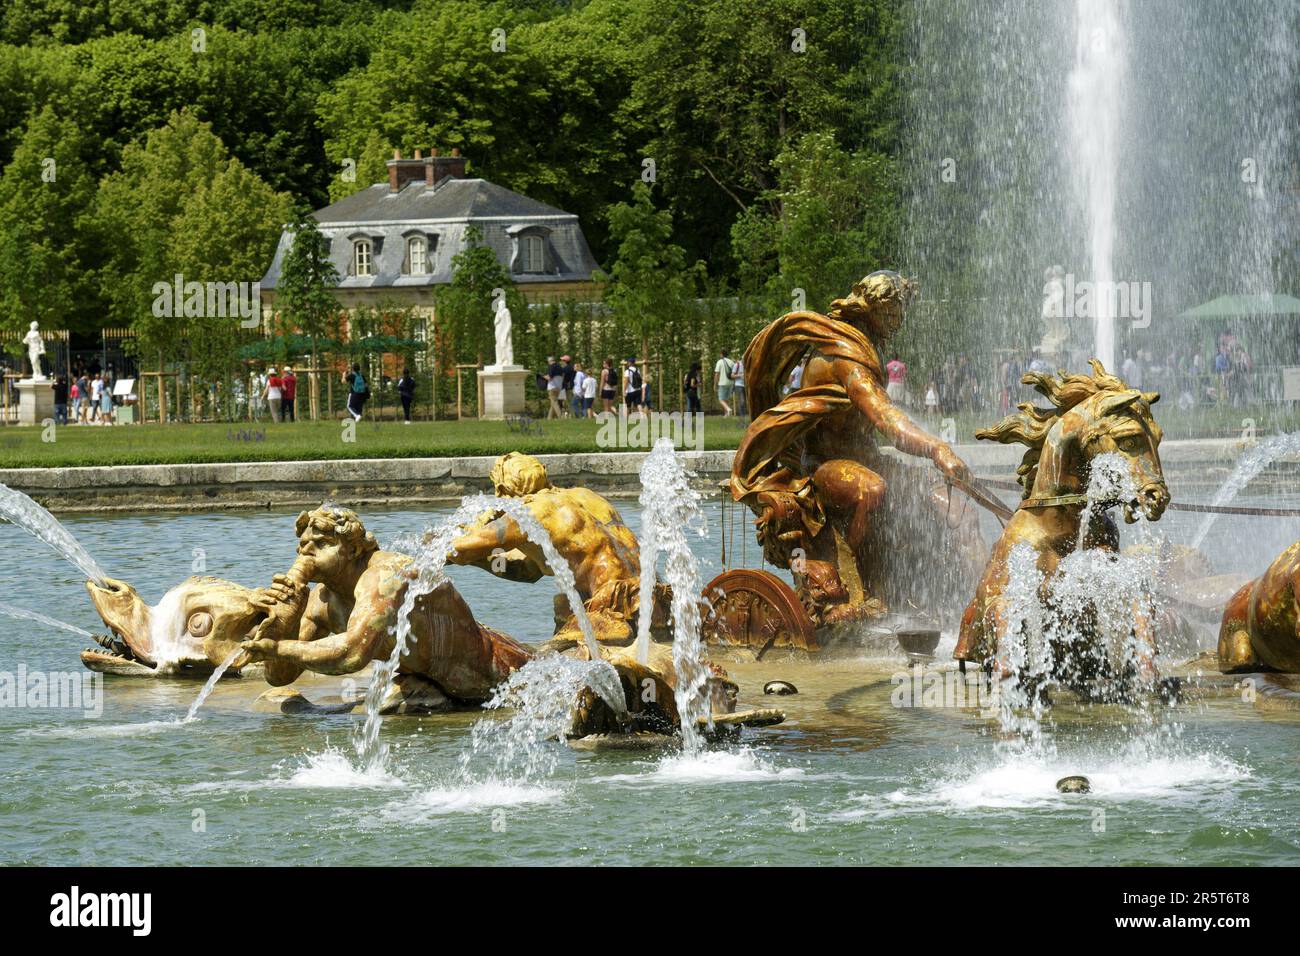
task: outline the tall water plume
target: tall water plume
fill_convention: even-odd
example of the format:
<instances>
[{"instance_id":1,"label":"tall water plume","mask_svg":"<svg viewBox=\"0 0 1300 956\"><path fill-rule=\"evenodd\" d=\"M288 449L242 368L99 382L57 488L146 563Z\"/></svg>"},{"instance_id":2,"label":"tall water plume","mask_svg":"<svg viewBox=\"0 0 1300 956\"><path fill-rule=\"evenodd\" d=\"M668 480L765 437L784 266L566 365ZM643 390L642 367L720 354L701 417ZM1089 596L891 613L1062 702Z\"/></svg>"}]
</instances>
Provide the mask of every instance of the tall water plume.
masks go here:
<instances>
[{"instance_id":1,"label":"tall water plume","mask_svg":"<svg viewBox=\"0 0 1300 956\"><path fill-rule=\"evenodd\" d=\"M1296 357L1284 317L1183 319L1182 312L1220 296L1295 292L1300 175L1293 158L1300 99L1296 38L1300 31L1300 3L1219 0L1008 0L955 4L945 0L915 0L903 171L907 207L901 267L921 280L922 298L909 317L904 346L925 375L958 351L972 353L981 385L992 386L998 359L1014 355L1023 362L1045 335L1040 319L1046 270L1058 264L1067 278L1063 341L1053 364L1078 369L1094 353L1113 368L1139 349L1162 361L1174 347L1209 352L1220 332L1235 332L1260 363L1292 364ZM1150 283L1145 318L1131 301L1118 317L1106 315L1111 297L1078 300L1079 282ZM1290 352L1273 358L1280 335Z\"/></svg>"}]
</instances>

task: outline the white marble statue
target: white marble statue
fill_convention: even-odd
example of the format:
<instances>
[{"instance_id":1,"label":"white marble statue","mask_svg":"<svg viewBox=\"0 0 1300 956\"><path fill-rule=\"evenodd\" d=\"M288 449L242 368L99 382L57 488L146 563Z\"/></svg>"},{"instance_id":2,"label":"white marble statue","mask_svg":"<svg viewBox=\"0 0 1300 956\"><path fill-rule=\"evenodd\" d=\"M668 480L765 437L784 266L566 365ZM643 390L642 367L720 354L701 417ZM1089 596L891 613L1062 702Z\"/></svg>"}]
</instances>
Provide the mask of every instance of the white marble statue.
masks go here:
<instances>
[{"instance_id":1,"label":"white marble statue","mask_svg":"<svg viewBox=\"0 0 1300 956\"><path fill-rule=\"evenodd\" d=\"M1065 318L1065 298L1064 271L1061 266L1057 265L1046 269L1044 275L1043 299L1040 315L1043 337L1038 349L1045 356L1055 355L1061 351L1068 337L1068 329Z\"/></svg>"},{"instance_id":2,"label":"white marble statue","mask_svg":"<svg viewBox=\"0 0 1300 956\"><path fill-rule=\"evenodd\" d=\"M40 357L45 354L45 348L43 340L38 328L38 322L32 320L30 329L22 342L27 346L29 358L32 365L32 381L46 381L46 376L42 369Z\"/></svg>"},{"instance_id":3,"label":"white marble statue","mask_svg":"<svg viewBox=\"0 0 1300 956\"><path fill-rule=\"evenodd\" d=\"M497 366L513 366L512 323L511 313L506 304L504 295L497 298L494 318L495 334L495 357Z\"/></svg>"}]
</instances>

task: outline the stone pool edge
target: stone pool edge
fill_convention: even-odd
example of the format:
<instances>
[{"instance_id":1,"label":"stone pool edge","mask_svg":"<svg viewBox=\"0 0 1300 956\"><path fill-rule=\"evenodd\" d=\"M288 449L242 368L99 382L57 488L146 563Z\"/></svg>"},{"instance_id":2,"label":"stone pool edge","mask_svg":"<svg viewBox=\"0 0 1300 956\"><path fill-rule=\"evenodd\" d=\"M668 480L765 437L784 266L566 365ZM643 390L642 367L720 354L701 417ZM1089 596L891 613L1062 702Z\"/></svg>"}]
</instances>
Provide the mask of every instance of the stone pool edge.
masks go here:
<instances>
[{"instance_id":1,"label":"stone pool edge","mask_svg":"<svg viewBox=\"0 0 1300 956\"><path fill-rule=\"evenodd\" d=\"M391 458L0 469L0 483L22 491L53 512L103 512L251 510L313 506L328 498L357 508L452 503L468 493L490 490L488 473L497 456L464 457ZM647 451L538 454L556 484L586 486L611 497L634 497L641 491L637 475ZM1204 439L1165 442L1161 450L1165 464L1228 470L1246 446L1237 439ZM978 475L1011 478L1024 450L1020 446L957 444L956 450ZM734 450L687 451L679 453L702 489L714 490L730 473ZM882 451L911 463L923 463L885 447Z\"/></svg>"}]
</instances>

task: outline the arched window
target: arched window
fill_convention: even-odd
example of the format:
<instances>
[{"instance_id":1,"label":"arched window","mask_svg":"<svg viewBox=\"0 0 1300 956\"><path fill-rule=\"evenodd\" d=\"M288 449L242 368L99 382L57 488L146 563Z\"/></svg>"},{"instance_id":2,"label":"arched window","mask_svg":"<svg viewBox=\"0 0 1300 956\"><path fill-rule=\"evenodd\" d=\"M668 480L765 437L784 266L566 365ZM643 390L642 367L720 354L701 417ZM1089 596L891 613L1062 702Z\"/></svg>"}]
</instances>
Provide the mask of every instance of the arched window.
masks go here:
<instances>
[{"instance_id":1,"label":"arched window","mask_svg":"<svg viewBox=\"0 0 1300 956\"><path fill-rule=\"evenodd\" d=\"M521 271L525 273L545 273L544 248L544 241L542 237L534 235L528 235L521 238Z\"/></svg>"},{"instance_id":2,"label":"arched window","mask_svg":"<svg viewBox=\"0 0 1300 956\"><path fill-rule=\"evenodd\" d=\"M359 276L372 276L372 249L371 242L365 238L354 242L354 275Z\"/></svg>"},{"instance_id":3,"label":"arched window","mask_svg":"<svg viewBox=\"0 0 1300 956\"><path fill-rule=\"evenodd\" d=\"M410 237L407 242L407 274L414 276L421 276L428 274L428 264L426 240L422 237Z\"/></svg>"}]
</instances>

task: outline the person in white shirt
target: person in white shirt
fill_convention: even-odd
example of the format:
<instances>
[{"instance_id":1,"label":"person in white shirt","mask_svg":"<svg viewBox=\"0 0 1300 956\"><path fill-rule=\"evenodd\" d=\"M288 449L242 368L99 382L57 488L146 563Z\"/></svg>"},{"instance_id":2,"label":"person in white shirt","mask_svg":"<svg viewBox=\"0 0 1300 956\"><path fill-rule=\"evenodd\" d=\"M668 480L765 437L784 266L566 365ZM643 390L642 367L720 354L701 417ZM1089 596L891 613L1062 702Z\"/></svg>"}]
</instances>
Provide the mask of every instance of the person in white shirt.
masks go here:
<instances>
[{"instance_id":1,"label":"person in white shirt","mask_svg":"<svg viewBox=\"0 0 1300 956\"><path fill-rule=\"evenodd\" d=\"M595 418L594 405L598 383L597 379L594 375L586 374L583 380L582 387L583 413L586 417Z\"/></svg>"},{"instance_id":2,"label":"person in white shirt","mask_svg":"<svg viewBox=\"0 0 1300 956\"><path fill-rule=\"evenodd\" d=\"M282 380L277 373L277 369L273 367L269 369L264 391L264 395L270 407L272 420L276 422L281 421Z\"/></svg>"},{"instance_id":3,"label":"person in white shirt","mask_svg":"<svg viewBox=\"0 0 1300 956\"><path fill-rule=\"evenodd\" d=\"M103 381L102 373L98 373L91 381L91 422L98 421L100 416L100 407L104 384Z\"/></svg>"},{"instance_id":4,"label":"person in white shirt","mask_svg":"<svg viewBox=\"0 0 1300 956\"><path fill-rule=\"evenodd\" d=\"M734 364L729 358L727 348L721 351L721 356L715 365L715 387L718 400L723 409L724 418L734 415L730 403L733 393L734 384L732 379Z\"/></svg>"},{"instance_id":5,"label":"person in white shirt","mask_svg":"<svg viewBox=\"0 0 1300 956\"><path fill-rule=\"evenodd\" d=\"M585 381L589 377L582 367L581 362L574 362L575 370L571 392L570 403L571 410L574 418L580 418L585 417L584 405L585 401Z\"/></svg>"}]
</instances>

